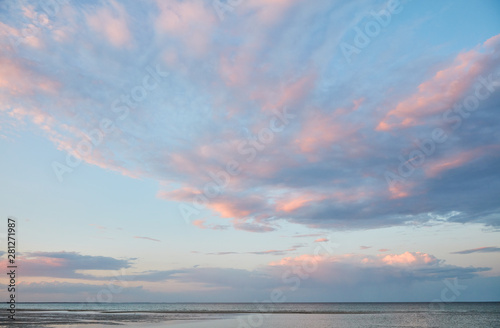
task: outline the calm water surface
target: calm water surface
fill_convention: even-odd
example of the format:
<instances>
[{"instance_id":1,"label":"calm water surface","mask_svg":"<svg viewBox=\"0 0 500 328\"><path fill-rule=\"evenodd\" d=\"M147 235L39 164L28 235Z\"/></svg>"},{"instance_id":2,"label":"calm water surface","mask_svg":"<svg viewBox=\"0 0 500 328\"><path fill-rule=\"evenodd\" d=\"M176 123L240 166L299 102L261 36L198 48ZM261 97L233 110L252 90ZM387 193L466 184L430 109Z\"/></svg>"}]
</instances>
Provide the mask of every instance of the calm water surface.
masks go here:
<instances>
[{"instance_id":1,"label":"calm water surface","mask_svg":"<svg viewBox=\"0 0 500 328\"><path fill-rule=\"evenodd\" d=\"M271 304L227 303L117 303L113 304L79 303L24 303L17 305L16 324L9 323L9 326L31 327L86 328L111 327L121 325L125 328L147 327L145 328L174 327L183 328L220 327L251 328L255 327L270 328L325 328L410 327L457 328L500 328L500 303L447 303L441 308L437 304L421 303L293 303ZM6 311L2 310L5 314L0 320L1 328L8 325ZM7 305L1 304L4 309Z\"/></svg>"}]
</instances>

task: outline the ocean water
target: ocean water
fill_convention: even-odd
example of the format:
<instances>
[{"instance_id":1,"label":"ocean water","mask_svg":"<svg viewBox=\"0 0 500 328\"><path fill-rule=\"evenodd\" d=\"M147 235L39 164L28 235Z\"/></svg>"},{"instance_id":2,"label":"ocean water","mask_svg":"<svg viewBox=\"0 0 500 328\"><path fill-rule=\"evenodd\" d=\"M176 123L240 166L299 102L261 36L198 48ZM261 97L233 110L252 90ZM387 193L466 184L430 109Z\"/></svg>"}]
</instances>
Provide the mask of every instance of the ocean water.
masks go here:
<instances>
[{"instance_id":1,"label":"ocean water","mask_svg":"<svg viewBox=\"0 0 500 328\"><path fill-rule=\"evenodd\" d=\"M459 328L500 328L500 303L490 302L488 303L448 303L444 304L428 303L21 303L17 304L15 321L7 320L7 304L1 304L3 315L0 319L0 327L15 326L26 327L91 328L121 326L128 328L142 327L157 328L163 327L196 328L208 327L213 328L253 328L257 327L268 328L364 328L371 327L412 328L423 327L442 328L446 327Z\"/></svg>"}]
</instances>

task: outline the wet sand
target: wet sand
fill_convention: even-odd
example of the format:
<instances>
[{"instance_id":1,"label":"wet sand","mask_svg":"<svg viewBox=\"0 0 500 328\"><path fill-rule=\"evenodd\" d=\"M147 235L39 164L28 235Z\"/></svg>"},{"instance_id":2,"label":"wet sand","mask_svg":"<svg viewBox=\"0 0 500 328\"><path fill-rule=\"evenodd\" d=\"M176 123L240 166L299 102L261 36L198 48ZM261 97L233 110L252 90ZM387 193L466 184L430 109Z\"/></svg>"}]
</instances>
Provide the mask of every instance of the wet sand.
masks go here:
<instances>
[{"instance_id":1,"label":"wet sand","mask_svg":"<svg viewBox=\"0 0 500 328\"><path fill-rule=\"evenodd\" d=\"M202 320L173 320L156 323L119 323L119 326L115 326L107 324L87 324L53 325L45 326L52 328L109 328L113 327L132 328L201 328L205 328L209 327L214 328L233 328L238 327L238 323L237 319L233 318L226 318L228 319Z\"/></svg>"},{"instance_id":2,"label":"wet sand","mask_svg":"<svg viewBox=\"0 0 500 328\"><path fill-rule=\"evenodd\" d=\"M90 311L19 311L14 322L5 318L0 318L0 327L14 327L39 328L43 327L58 328L86 328L117 327L132 328L147 327L151 328L170 327L180 327L191 328L191 323L196 325L192 327L219 327L219 320L223 328L224 321L234 319L237 315L233 314L207 313L150 313L138 312L116 313L106 313ZM216 324L215 326L207 323L212 323Z\"/></svg>"}]
</instances>

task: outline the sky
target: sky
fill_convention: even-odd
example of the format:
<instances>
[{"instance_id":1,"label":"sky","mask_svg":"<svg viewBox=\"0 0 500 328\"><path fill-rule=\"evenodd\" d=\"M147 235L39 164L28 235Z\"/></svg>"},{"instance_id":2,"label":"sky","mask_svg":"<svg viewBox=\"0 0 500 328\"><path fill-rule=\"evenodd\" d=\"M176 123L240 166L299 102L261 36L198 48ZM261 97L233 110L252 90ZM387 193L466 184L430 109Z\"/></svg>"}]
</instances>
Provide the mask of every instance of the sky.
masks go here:
<instances>
[{"instance_id":1,"label":"sky","mask_svg":"<svg viewBox=\"0 0 500 328\"><path fill-rule=\"evenodd\" d=\"M7 266L7 217L16 218L17 301L128 302L296 302L413 301L447 303L453 301L500 301L500 3L494 0L390 1L209 0L123 1L6 1L0 2L0 167L1 267ZM0 298L8 297L6 279L0 282Z\"/></svg>"}]
</instances>

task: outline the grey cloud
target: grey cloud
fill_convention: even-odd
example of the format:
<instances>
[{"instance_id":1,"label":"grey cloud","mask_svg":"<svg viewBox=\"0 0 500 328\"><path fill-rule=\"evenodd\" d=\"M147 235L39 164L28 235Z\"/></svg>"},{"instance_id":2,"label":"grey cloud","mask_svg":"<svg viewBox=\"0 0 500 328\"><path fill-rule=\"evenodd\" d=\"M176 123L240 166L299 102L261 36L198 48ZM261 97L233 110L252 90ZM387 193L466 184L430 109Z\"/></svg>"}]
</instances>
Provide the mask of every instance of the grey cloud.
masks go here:
<instances>
[{"instance_id":1,"label":"grey cloud","mask_svg":"<svg viewBox=\"0 0 500 328\"><path fill-rule=\"evenodd\" d=\"M485 253L500 252L500 248L498 247L481 247L479 248L471 249L460 251L450 253L453 254L462 254L481 253Z\"/></svg>"},{"instance_id":2,"label":"grey cloud","mask_svg":"<svg viewBox=\"0 0 500 328\"><path fill-rule=\"evenodd\" d=\"M160 240L148 237L139 236L135 236L132 238L139 239L149 240L151 241L160 242Z\"/></svg>"},{"instance_id":3,"label":"grey cloud","mask_svg":"<svg viewBox=\"0 0 500 328\"><path fill-rule=\"evenodd\" d=\"M23 275L28 276L47 277L70 278L80 278L98 280L102 278L75 272L78 270L119 270L131 267L133 259L117 259L110 257L84 255L74 252L30 252L23 254Z\"/></svg>"}]
</instances>

